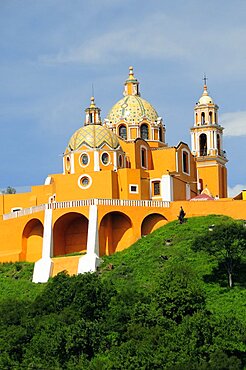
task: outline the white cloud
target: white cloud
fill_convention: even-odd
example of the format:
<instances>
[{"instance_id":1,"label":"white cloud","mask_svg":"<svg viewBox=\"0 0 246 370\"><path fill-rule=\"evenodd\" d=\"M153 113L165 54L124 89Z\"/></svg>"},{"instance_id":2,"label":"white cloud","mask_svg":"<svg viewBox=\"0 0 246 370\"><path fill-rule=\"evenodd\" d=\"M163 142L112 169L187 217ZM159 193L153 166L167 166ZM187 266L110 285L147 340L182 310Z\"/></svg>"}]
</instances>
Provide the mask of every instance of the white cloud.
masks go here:
<instances>
[{"instance_id":1,"label":"white cloud","mask_svg":"<svg viewBox=\"0 0 246 370\"><path fill-rule=\"evenodd\" d=\"M222 126L225 128L224 133L225 136L245 136L246 134L246 111L241 111L239 112L231 112L223 114L220 116Z\"/></svg>"},{"instance_id":2,"label":"white cloud","mask_svg":"<svg viewBox=\"0 0 246 370\"><path fill-rule=\"evenodd\" d=\"M242 190L246 190L246 185L238 184L233 187L228 186L228 196L230 197L234 197L239 194Z\"/></svg>"},{"instance_id":3,"label":"white cloud","mask_svg":"<svg viewBox=\"0 0 246 370\"><path fill-rule=\"evenodd\" d=\"M144 58L153 58L164 59L176 57L180 57L184 58L188 57L187 48L174 34L170 37L171 28L174 26L172 20L163 15L155 15L147 18L140 24L135 24L134 26L122 29L111 30L99 36L87 40L81 43L81 45L72 47L66 51L61 51L54 55L44 55L40 57L40 61L47 64L72 63L105 63L117 61L120 56L124 55L136 56Z\"/></svg>"}]
</instances>

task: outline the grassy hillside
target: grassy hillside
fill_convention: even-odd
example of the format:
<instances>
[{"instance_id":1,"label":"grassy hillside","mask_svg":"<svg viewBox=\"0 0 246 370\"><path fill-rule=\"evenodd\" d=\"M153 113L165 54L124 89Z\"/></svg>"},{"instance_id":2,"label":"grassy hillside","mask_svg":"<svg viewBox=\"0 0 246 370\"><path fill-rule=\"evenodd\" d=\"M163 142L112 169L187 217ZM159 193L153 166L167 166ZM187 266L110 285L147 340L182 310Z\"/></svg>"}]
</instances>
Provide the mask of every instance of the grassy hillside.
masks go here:
<instances>
[{"instance_id":1,"label":"grassy hillside","mask_svg":"<svg viewBox=\"0 0 246 370\"><path fill-rule=\"evenodd\" d=\"M104 261L100 269L103 274L103 278L112 280L119 290L126 285L135 286L138 290L148 291L155 290L160 277L164 269L167 270L174 267L178 264L190 265L202 282L203 287L207 294L207 307L214 313L218 314L230 312L246 321L246 289L244 289L246 284L246 276L245 271L239 271L239 279L236 278L235 285L232 290L228 289L226 273L216 275L217 260L203 252L194 252L191 248L194 238L208 232L209 226L214 225L218 225L231 219L227 217L223 216L210 215L205 217L197 217L191 218L185 223L181 225L175 221L170 223L138 241L128 249L108 257L103 258ZM166 245L167 241L171 241L171 245Z\"/></svg>"},{"instance_id":2,"label":"grassy hillside","mask_svg":"<svg viewBox=\"0 0 246 370\"><path fill-rule=\"evenodd\" d=\"M240 270L236 270L233 289L228 289L226 273L218 265L218 261L204 252L194 252L192 246L196 237L209 234L209 226L229 223L228 217L212 216L192 218L182 225L177 222L172 222L143 238L126 250L104 258L97 273L70 277L63 273L58 275L46 284L32 284L31 279L33 264L1 264L0 269L0 365L0 369L103 370L159 369L172 370L241 370L246 368L246 316L245 261L241 261Z\"/></svg>"}]
</instances>

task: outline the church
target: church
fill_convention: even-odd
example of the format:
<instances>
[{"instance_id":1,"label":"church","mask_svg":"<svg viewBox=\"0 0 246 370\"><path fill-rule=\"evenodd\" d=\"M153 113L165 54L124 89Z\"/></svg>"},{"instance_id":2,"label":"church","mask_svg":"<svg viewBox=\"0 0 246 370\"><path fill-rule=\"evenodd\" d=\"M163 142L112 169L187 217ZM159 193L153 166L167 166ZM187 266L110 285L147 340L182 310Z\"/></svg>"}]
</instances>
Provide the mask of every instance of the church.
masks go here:
<instances>
[{"instance_id":1,"label":"church","mask_svg":"<svg viewBox=\"0 0 246 370\"><path fill-rule=\"evenodd\" d=\"M114 104L103 121L100 108L96 106L95 98L91 97L89 107L85 109L84 126L79 128L70 138L64 152L62 173L48 175L43 185L32 187L31 192L16 194L0 194L0 261L26 261L35 262L33 282L46 282L49 278L64 270L71 274L95 271L104 255L108 255L126 248L142 237L168 222L176 219L182 204L188 217L209 214L225 214L235 218L246 218L244 192L239 200L227 198L227 185L226 154L223 147L223 127L219 124L218 107L209 94L205 79L202 93L194 108L194 123L190 130L191 138L191 148L181 140L176 146L168 146L165 140L166 128L162 118L151 104L141 96L140 85L134 74L133 67L129 67L129 74L124 84L123 97Z\"/></svg>"}]
</instances>

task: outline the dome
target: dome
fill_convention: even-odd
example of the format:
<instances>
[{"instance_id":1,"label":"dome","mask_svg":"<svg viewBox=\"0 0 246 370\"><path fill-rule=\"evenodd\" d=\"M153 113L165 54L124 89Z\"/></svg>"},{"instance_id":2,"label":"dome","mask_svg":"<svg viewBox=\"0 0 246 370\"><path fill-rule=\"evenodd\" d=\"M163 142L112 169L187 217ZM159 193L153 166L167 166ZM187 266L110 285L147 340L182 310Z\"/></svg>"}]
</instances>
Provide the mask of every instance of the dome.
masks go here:
<instances>
[{"instance_id":1,"label":"dome","mask_svg":"<svg viewBox=\"0 0 246 370\"><path fill-rule=\"evenodd\" d=\"M150 103L138 95L127 95L117 102L112 108L108 114L106 118L109 122L109 123L116 124L121 120L124 120L129 123L133 121L137 123L142 121L145 116L149 121L153 122L158 119L158 115L156 111Z\"/></svg>"},{"instance_id":2,"label":"dome","mask_svg":"<svg viewBox=\"0 0 246 370\"><path fill-rule=\"evenodd\" d=\"M78 129L72 136L69 141L67 149L70 150L76 150L80 148L84 144L92 148L100 148L104 144L108 145L111 149L115 149L119 146L119 142L117 136L107 128L100 125L96 125L90 124L92 125L87 125Z\"/></svg>"},{"instance_id":3,"label":"dome","mask_svg":"<svg viewBox=\"0 0 246 370\"><path fill-rule=\"evenodd\" d=\"M207 86L205 84L204 86L204 90L202 95L198 102L198 104L203 104L205 105L210 104L214 104L213 100L209 95L207 90Z\"/></svg>"}]
</instances>

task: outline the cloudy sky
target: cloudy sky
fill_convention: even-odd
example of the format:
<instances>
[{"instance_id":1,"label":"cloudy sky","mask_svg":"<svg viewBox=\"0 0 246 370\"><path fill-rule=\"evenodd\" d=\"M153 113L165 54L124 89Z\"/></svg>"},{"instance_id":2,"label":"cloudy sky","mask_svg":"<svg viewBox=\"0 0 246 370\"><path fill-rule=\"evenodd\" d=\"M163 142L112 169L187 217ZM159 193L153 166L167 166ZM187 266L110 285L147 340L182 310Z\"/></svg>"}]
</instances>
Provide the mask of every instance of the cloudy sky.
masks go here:
<instances>
[{"instance_id":1,"label":"cloudy sky","mask_svg":"<svg viewBox=\"0 0 246 370\"><path fill-rule=\"evenodd\" d=\"M103 119L114 103L122 97L123 85L128 73L128 66L133 64L136 76L141 83L140 88L142 96L153 104L159 115L163 117L167 130L167 143L175 146L180 140L190 143L189 129L193 124L193 109L202 92L203 74L207 74L209 92L220 108L220 122L224 127L224 148L227 153L229 186L235 192L246 187L246 168L243 150L246 146L246 21L246 0L225 1L221 0L171 0L123 0L0 0L0 134L2 154L0 164L0 190L10 185L18 189L30 185L42 184L48 174L62 172L62 155L72 133L84 123L84 109L88 106L93 83L97 105L101 107Z\"/></svg>"}]
</instances>

